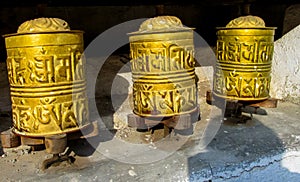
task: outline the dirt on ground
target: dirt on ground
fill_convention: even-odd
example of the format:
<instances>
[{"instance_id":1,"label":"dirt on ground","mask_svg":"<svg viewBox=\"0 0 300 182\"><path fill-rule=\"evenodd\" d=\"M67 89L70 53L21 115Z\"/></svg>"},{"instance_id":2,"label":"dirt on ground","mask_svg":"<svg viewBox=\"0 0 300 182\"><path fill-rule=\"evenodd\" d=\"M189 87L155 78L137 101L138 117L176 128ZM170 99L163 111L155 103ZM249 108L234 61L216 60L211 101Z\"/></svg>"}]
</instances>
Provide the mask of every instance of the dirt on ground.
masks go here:
<instances>
[{"instance_id":1,"label":"dirt on ground","mask_svg":"<svg viewBox=\"0 0 300 182\"><path fill-rule=\"evenodd\" d=\"M95 98L99 115L103 116L104 127L112 133L112 136L122 141L137 144L150 144L155 149L155 142L164 138L168 129L161 127L152 130L140 132L136 128L128 127L126 121L128 113L132 113L132 92L130 89L130 80L128 72L130 71L128 55L118 55L109 58L98 73L95 94ZM26 180L26 177L33 176L49 176L59 171L59 173L77 171L92 165L95 161L91 159L96 152L94 148L90 145L88 140L82 139L72 141L68 141L68 147L64 153L76 160L72 163L62 162L58 165L54 165L43 171L43 161L52 157L53 155L46 152L43 147L39 149L31 146L23 145L13 148L3 148L0 144L0 165L4 170L0 170L1 181L11 181ZM0 96L0 133L12 128L11 105L9 91L9 87L7 75L6 64L1 62L0 67L1 71L0 80L1 95ZM201 85L199 94L200 102L205 102L205 90L209 89L208 83ZM194 126L194 130L198 133L203 132L204 121L199 124ZM207 121L204 116L208 116L209 110L202 110L202 120ZM105 157L97 154L97 158L101 158L105 159Z\"/></svg>"}]
</instances>

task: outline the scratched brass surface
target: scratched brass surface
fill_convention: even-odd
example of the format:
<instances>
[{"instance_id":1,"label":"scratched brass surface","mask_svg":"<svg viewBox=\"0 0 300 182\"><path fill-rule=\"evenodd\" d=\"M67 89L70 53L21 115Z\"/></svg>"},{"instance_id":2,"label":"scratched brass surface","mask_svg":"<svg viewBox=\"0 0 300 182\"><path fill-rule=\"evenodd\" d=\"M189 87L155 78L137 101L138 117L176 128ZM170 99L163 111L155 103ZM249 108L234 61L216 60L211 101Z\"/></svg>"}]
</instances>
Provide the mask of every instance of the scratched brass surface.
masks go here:
<instances>
[{"instance_id":1,"label":"scratched brass surface","mask_svg":"<svg viewBox=\"0 0 300 182\"><path fill-rule=\"evenodd\" d=\"M194 54L193 29L184 27L178 18L170 16L162 16L153 18L147 20L141 24L139 31L135 32L129 34L132 76L133 82L133 91L134 113L140 116L162 117L188 113L194 110L197 105L197 90L195 78L194 63L195 65Z\"/></svg>"},{"instance_id":2,"label":"scratched brass surface","mask_svg":"<svg viewBox=\"0 0 300 182\"><path fill-rule=\"evenodd\" d=\"M273 46L275 28L271 27L265 27L265 23L261 18L254 16L243 16L229 22L227 26L222 28L218 28L217 35L217 45L216 49L217 63L215 68L214 77L213 93L217 96L228 99L247 101L255 101L267 99L269 96L271 77L271 70L274 44Z\"/></svg>"},{"instance_id":3,"label":"scratched brass surface","mask_svg":"<svg viewBox=\"0 0 300 182\"><path fill-rule=\"evenodd\" d=\"M30 136L43 136L51 134L59 134L78 130L83 126L88 123L88 106L86 93L85 66L85 60L83 56L83 31L71 31L65 21L59 19L47 18L40 18L23 23L18 29L18 33L5 35L5 40L7 52L7 64L11 95L14 132L21 135Z\"/></svg>"}]
</instances>

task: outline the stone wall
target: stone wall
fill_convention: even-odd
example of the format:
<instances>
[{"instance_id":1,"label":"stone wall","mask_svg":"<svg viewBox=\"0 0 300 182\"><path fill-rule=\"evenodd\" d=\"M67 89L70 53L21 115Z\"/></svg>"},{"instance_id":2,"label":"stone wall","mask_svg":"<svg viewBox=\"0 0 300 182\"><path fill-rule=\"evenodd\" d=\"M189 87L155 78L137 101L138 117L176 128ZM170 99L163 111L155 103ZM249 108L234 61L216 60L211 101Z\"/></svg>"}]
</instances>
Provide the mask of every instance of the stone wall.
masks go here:
<instances>
[{"instance_id":1,"label":"stone wall","mask_svg":"<svg viewBox=\"0 0 300 182\"><path fill-rule=\"evenodd\" d=\"M272 69L272 78L270 95L275 98L280 99L286 100L290 101L294 103L300 104L300 45L300 25L299 25L286 34L281 38L275 42L274 47L274 53Z\"/></svg>"}]
</instances>

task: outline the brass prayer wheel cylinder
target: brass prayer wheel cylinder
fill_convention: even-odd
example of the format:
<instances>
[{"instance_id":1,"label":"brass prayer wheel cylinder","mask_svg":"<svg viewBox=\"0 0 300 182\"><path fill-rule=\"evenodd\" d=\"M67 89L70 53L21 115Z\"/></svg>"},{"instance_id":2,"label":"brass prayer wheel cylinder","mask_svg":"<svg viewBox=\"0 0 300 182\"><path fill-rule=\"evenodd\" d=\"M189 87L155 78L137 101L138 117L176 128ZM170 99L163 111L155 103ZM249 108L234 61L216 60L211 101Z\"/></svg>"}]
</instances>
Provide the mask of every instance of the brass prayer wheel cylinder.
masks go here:
<instances>
[{"instance_id":1,"label":"brass prayer wheel cylinder","mask_svg":"<svg viewBox=\"0 0 300 182\"><path fill-rule=\"evenodd\" d=\"M18 28L18 32L14 34L4 35L7 52L7 62L8 76L10 85L14 131L16 133L25 136L40 137L44 137L45 135L60 134L79 130L83 126L88 123L88 106L86 92L85 67L85 59L82 57L83 53L83 32L79 31L71 30L66 22L57 18L39 18L25 22Z\"/></svg>"},{"instance_id":2,"label":"brass prayer wheel cylinder","mask_svg":"<svg viewBox=\"0 0 300 182\"><path fill-rule=\"evenodd\" d=\"M192 112L197 106L197 92L196 87L194 51L193 34L193 29L183 26L181 22L177 17L169 16L160 16L158 17L149 19L143 22L140 26L139 31L135 32L129 34L132 77L133 81L133 100L134 104L133 112L137 115L151 117L164 117L177 115Z\"/></svg>"},{"instance_id":3,"label":"brass prayer wheel cylinder","mask_svg":"<svg viewBox=\"0 0 300 182\"><path fill-rule=\"evenodd\" d=\"M275 27L265 27L265 23L261 18L254 16L242 16L231 21L226 27L218 28L217 35L217 42L216 51L217 61L215 69L213 91L214 95L222 98L245 101L257 101L267 99L269 96L271 77L271 69L274 45L273 46Z\"/></svg>"}]
</instances>

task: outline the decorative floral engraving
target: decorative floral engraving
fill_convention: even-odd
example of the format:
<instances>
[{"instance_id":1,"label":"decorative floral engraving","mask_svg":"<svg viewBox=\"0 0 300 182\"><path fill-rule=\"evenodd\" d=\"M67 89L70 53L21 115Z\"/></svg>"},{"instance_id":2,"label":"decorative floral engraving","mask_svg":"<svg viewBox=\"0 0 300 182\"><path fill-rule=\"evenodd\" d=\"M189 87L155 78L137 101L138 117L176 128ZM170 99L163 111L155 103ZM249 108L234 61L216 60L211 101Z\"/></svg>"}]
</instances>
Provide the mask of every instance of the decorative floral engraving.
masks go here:
<instances>
[{"instance_id":1,"label":"decorative floral engraving","mask_svg":"<svg viewBox=\"0 0 300 182\"><path fill-rule=\"evenodd\" d=\"M265 27L265 23L262 18L255 16L249 15L247 16L242 16L235 19L229 22L226 26L226 28L246 28Z\"/></svg>"},{"instance_id":2,"label":"decorative floral engraving","mask_svg":"<svg viewBox=\"0 0 300 182\"><path fill-rule=\"evenodd\" d=\"M38 32L43 32L60 31L69 31L70 29L70 28L67 22L61 19L57 18L37 18L39 19L30 20L23 23L19 26L17 33L21 33Z\"/></svg>"},{"instance_id":3,"label":"decorative floral engraving","mask_svg":"<svg viewBox=\"0 0 300 182\"><path fill-rule=\"evenodd\" d=\"M140 25L139 32L135 32L137 33L154 32L167 31L182 30L189 29L191 28L184 27L182 24L180 19L174 16L158 16L160 17L151 18L145 21Z\"/></svg>"}]
</instances>

